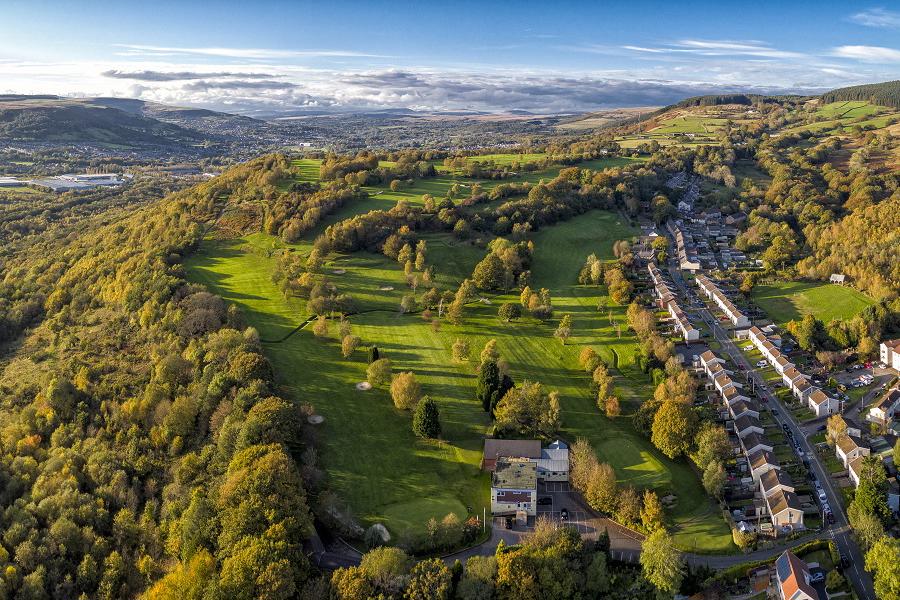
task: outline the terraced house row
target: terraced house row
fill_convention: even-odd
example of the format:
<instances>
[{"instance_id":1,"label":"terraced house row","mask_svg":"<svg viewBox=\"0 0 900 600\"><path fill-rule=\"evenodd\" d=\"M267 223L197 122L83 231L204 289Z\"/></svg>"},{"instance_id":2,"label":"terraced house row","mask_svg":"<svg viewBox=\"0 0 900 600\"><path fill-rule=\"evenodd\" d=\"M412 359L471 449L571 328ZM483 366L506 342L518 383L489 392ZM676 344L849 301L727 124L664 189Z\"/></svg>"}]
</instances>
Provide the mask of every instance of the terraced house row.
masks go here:
<instances>
[{"instance_id":1,"label":"terraced house row","mask_svg":"<svg viewBox=\"0 0 900 600\"><path fill-rule=\"evenodd\" d=\"M807 404L817 417L828 416L838 411L840 401L827 395L819 388L810 384L810 378L799 371L779 349L780 343L773 343L759 327L754 326L749 329L748 337L754 345L781 376L784 383L799 400Z\"/></svg>"},{"instance_id":2,"label":"terraced house row","mask_svg":"<svg viewBox=\"0 0 900 600\"><path fill-rule=\"evenodd\" d=\"M774 447L765 435L765 430L759 419L759 410L755 402L743 392L742 385L731 379L731 373L725 368L723 360L709 350L699 356L700 365L721 397L734 424L734 431L738 439L741 453L746 457L754 483L757 487L770 520L776 529L791 530L804 528L802 506L789 475L781 471L781 466L773 454Z\"/></svg>"},{"instance_id":3,"label":"terraced house row","mask_svg":"<svg viewBox=\"0 0 900 600\"><path fill-rule=\"evenodd\" d=\"M694 327L686 314L677 302L675 294L666 282L656 264L651 262L648 266L648 269L655 288L660 308L666 309L674 321L677 328L686 342L699 340L700 336L700 332Z\"/></svg>"},{"instance_id":4,"label":"terraced house row","mask_svg":"<svg viewBox=\"0 0 900 600\"><path fill-rule=\"evenodd\" d=\"M725 314L733 325L740 328L747 327L751 324L750 319L739 310L714 282L704 275L698 274L695 279L702 292L709 298L714 301Z\"/></svg>"}]
</instances>

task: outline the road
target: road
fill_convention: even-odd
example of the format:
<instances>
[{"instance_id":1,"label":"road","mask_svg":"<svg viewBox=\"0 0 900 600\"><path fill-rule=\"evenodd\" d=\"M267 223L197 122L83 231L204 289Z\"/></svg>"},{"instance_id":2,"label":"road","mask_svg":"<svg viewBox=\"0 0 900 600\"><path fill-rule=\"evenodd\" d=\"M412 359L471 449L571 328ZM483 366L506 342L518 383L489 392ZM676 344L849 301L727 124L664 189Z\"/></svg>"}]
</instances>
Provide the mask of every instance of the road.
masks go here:
<instances>
[{"instance_id":1,"label":"road","mask_svg":"<svg viewBox=\"0 0 900 600\"><path fill-rule=\"evenodd\" d=\"M794 434L794 438L809 457L811 467L817 479L822 485L835 518L835 524L824 530L826 535L835 541L839 550L852 559L852 565L844 570L844 574L854 587L862 600L876 600L873 583L870 575L863 569L864 561L863 554L854 539L839 495L834 489L830 475L820 462L818 454L809 442L803 430L790 411L786 409L770 391L765 381L732 341L728 333L697 295L694 289L689 289L679 270L670 264L668 270L673 281L688 298L697 299L701 308L696 311L709 327L714 337L720 344L723 352L729 356L752 380L758 395L765 400L770 411L776 406L780 415L772 417L780 425L787 424Z\"/></svg>"}]
</instances>

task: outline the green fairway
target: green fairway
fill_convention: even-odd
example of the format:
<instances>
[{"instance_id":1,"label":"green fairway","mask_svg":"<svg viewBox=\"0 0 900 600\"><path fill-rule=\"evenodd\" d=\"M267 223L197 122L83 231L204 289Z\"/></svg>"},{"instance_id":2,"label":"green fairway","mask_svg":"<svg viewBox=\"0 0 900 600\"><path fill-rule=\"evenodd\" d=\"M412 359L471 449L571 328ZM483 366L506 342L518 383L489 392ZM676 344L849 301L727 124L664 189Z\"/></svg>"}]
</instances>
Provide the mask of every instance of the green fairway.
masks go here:
<instances>
[{"instance_id":1,"label":"green fairway","mask_svg":"<svg viewBox=\"0 0 900 600\"><path fill-rule=\"evenodd\" d=\"M798 320L808 313L827 324L831 319L844 319L852 317L875 301L850 287L826 283L778 282L770 285L760 285L754 288L752 298L776 323L785 323L791 320Z\"/></svg>"},{"instance_id":2,"label":"green fairway","mask_svg":"<svg viewBox=\"0 0 900 600\"><path fill-rule=\"evenodd\" d=\"M374 344L394 363L394 371L413 370L427 393L439 403L443 428L443 442L418 441L410 430L410 415L395 409L386 390L357 391L355 384L365 379L365 359L361 349L350 361L341 358L335 323L328 339L315 338L307 327L279 342L264 344L285 393L312 404L323 415L321 461L337 494L348 501L363 523L383 522L395 533L421 528L430 516L440 518L448 512L480 514L489 502L488 479L478 468L489 420L474 398L474 363L454 363L449 350L457 337L469 340L475 357L487 340L494 337L515 381L536 380L561 394L564 438L588 437L602 459L615 467L621 482L675 494L679 501L670 513L679 545L727 552L732 546L729 530L686 461L669 461L632 428L629 416L653 391L648 378L634 367L635 340L624 327L624 307L611 305L603 288L576 285L577 274L588 253L612 259L612 242L636 234L616 213L594 211L534 234L533 286L552 289L556 318L546 323L530 318L506 324L495 316L500 302L518 302L518 293L468 305L462 325L443 323L437 332L418 315L400 315L399 300L408 291L400 264L383 256L364 253L331 256L325 273L341 268L345 273L327 275L341 291L350 293L364 312L351 318L353 329L365 345ZM277 259L272 253L285 245L270 237L258 234L235 240L207 240L186 265L190 277L241 306L249 321L267 341L280 340L307 316L301 300L283 298L269 277ZM436 266L438 285L454 289L484 255L484 250L441 234L429 234L428 261ZM617 365L616 392L622 400L623 417L610 421L599 411L590 392L590 377L579 368L577 356L585 344L594 347L610 365ZM559 316L572 313L575 330L566 347L552 337Z\"/></svg>"}]
</instances>

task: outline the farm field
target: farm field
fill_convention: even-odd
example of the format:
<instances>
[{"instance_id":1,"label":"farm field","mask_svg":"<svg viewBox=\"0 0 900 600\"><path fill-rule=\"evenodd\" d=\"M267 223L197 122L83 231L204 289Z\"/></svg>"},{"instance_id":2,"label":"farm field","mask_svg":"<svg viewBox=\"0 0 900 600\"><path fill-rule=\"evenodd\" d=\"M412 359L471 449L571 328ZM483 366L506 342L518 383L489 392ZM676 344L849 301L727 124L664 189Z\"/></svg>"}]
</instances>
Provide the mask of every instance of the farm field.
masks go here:
<instances>
[{"instance_id":1,"label":"farm field","mask_svg":"<svg viewBox=\"0 0 900 600\"><path fill-rule=\"evenodd\" d=\"M760 285L753 289L752 300L776 322L785 323L791 320L798 320L808 313L827 324L831 319L844 319L852 317L874 302L871 298L850 287L826 283L779 282L769 285Z\"/></svg>"}]
</instances>

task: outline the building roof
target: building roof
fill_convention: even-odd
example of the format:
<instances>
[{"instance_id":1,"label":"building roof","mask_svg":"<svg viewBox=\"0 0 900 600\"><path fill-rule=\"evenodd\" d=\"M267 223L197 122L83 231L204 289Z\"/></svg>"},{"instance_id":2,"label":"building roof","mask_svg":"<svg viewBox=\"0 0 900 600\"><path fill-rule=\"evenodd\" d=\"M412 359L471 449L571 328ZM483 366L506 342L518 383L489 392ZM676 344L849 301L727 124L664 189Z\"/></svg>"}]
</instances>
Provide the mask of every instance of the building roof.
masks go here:
<instances>
[{"instance_id":1,"label":"building roof","mask_svg":"<svg viewBox=\"0 0 900 600\"><path fill-rule=\"evenodd\" d=\"M758 450L750 455L748 458L752 470L755 470L767 464L777 468L781 468L773 453L766 450Z\"/></svg>"},{"instance_id":2,"label":"building roof","mask_svg":"<svg viewBox=\"0 0 900 600\"><path fill-rule=\"evenodd\" d=\"M739 415L744 412L749 410L750 411L758 412L756 405L752 403L745 400L738 400L731 405L731 410L734 415Z\"/></svg>"},{"instance_id":3,"label":"building roof","mask_svg":"<svg viewBox=\"0 0 900 600\"><path fill-rule=\"evenodd\" d=\"M829 397L823 392L819 389L815 389L809 396L809 400L813 402L814 404L819 405L828 401Z\"/></svg>"},{"instance_id":4,"label":"building roof","mask_svg":"<svg viewBox=\"0 0 900 600\"><path fill-rule=\"evenodd\" d=\"M864 448L868 449L868 447L859 437L848 435L844 435L836 442L841 451L846 455L858 448Z\"/></svg>"},{"instance_id":5,"label":"building roof","mask_svg":"<svg viewBox=\"0 0 900 600\"><path fill-rule=\"evenodd\" d=\"M895 339L891 340L886 340L880 343L883 345L893 349L897 349L900 345L900 338Z\"/></svg>"},{"instance_id":6,"label":"building roof","mask_svg":"<svg viewBox=\"0 0 900 600\"><path fill-rule=\"evenodd\" d=\"M776 516L789 509L802 511L801 504L797 495L791 491L778 490L766 497L771 515Z\"/></svg>"},{"instance_id":7,"label":"building roof","mask_svg":"<svg viewBox=\"0 0 900 600\"><path fill-rule=\"evenodd\" d=\"M793 484L789 476L780 469L771 469L763 474L760 478L760 484L764 493L768 493L777 488L779 485L788 487L793 489Z\"/></svg>"},{"instance_id":8,"label":"building roof","mask_svg":"<svg viewBox=\"0 0 900 600\"><path fill-rule=\"evenodd\" d=\"M853 459L848 463L848 469L853 472L856 476L857 480L859 480L863 463L865 456L860 455Z\"/></svg>"},{"instance_id":9,"label":"building roof","mask_svg":"<svg viewBox=\"0 0 900 600\"><path fill-rule=\"evenodd\" d=\"M859 424L854 420L844 415L839 414L835 416L849 429L851 428L853 429L857 429L861 430Z\"/></svg>"},{"instance_id":10,"label":"building roof","mask_svg":"<svg viewBox=\"0 0 900 600\"><path fill-rule=\"evenodd\" d=\"M538 469L542 471L565 472L569 471L569 451L568 447L564 442L557 440L541 451L541 456L538 462Z\"/></svg>"},{"instance_id":11,"label":"building roof","mask_svg":"<svg viewBox=\"0 0 900 600\"><path fill-rule=\"evenodd\" d=\"M887 410L897 402L900 398L900 388L894 388L889 391L876 403L872 405L870 409L876 409Z\"/></svg>"},{"instance_id":12,"label":"building roof","mask_svg":"<svg viewBox=\"0 0 900 600\"><path fill-rule=\"evenodd\" d=\"M497 460L496 467L492 475L492 487L497 488L504 488L520 490L529 490L536 489L537 485L537 465L536 461L529 458L506 458L504 457Z\"/></svg>"},{"instance_id":13,"label":"building roof","mask_svg":"<svg viewBox=\"0 0 900 600\"><path fill-rule=\"evenodd\" d=\"M714 360L718 360L718 358L711 350L707 350L700 355L701 360L705 361L703 362L708 362Z\"/></svg>"},{"instance_id":14,"label":"building roof","mask_svg":"<svg viewBox=\"0 0 900 600\"><path fill-rule=\"evenodd\" d=\"M781 591L781 596L786 600L792 600L798 597L802 597L801 592L814 600L819 600L818 592L808 583L809 577L809 569L805 562L800 559L788 549L775 562L776 577Z\"/></svg>"},{"instance_id":15,"label":"building roof","mask_svg":"<svg viewBox=\"0 0 900 600\"><path fill-rule=\"evenodd\" d=\"M788 358L782 355L779 355L775 360L775 362L779 364L780 366L784 367L787 365L792 365L792 364Z\"/></svg>"},{"instance_id":16,"label":"building roof","mask_svg":"<svg viewBox=\"0 0 900 600\"><path fill-rule=\"evenodd\" d=\"M719 387L723 388L728 385L733 385L733 382L727 374L723 372L719 374L714 378L715 382Z\"/></svg>"},{"instance_id":17,"label":"building roof","mask_svg":"<svg viewBox=\"0 0 900 600\"><path fill-rule=\"evenodd\" d=\"M751 450L760 445L766 445L769 449L773 447L770 441L762 435L752 432L742 439L744 446L747 450Z\"/></svg>"},{"instance_id":18,"label":"building roof","mask_svg":"<svg viewBox=\"0 0 900 600\"><path fill-rule=\"evenodd\" d=\"M730 400L733 398L738 397L742 395L740 391L735 387L731 387L723 390L722 394L726 400ZM742 402L741 400L737 402Z\"/></svg>"},{"instance_id":19,"label":"building roof","mask_svg":"<svg viewBox=\"0 0 900 600\"><path fill-rule=\"evenodd\" d=\"M735 428L737 432L745 431L751 427L755 427L762 429L759 419L751 415L744 414L735 419Z\"/></svg>"},{"instance_id":20,"label":"building roof","mask_svg":"<svg viewBox=\"0 0 900 600\"><path fill-rule=\"evenodd\" d=\"M792 382L796 378L804 376L801 372L794 367L792 367L784 370L783 376Z\"/></svg>"},{"instance_id":21,"label":"building roof","mask_svg":"<svg viewBox=\"0 0 900 600\"><path fill-rule=\"evenodd\" d=\"M524 457L536 459L541 457L541 444L539 440L486 439L484 440L484 459L489 460L495 460L501 457Z\"/></svg>"},{"instance_id":22,"label":"building roof","mask_svg":"<svg viewBox=\"0 0 900 600\"><path fill-rule=\"evenodd\" d=\"M814 387L810 384L809 380L804 377L804 378L798 381L794 384L798 392L801 394Z\"/></svg>"}]
</instances>

